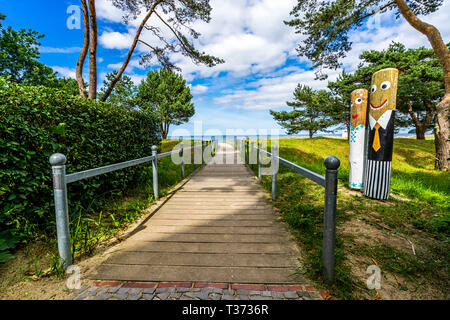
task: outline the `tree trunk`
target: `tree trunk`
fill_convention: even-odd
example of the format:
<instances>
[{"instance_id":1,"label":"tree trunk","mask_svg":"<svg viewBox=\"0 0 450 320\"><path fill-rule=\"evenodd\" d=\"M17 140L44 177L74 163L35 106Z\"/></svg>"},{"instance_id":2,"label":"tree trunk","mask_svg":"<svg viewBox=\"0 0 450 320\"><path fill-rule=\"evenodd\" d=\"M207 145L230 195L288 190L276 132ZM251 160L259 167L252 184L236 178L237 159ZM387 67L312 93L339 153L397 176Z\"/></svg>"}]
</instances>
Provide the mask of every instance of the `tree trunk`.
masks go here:
<instances>
[{"instance_id":1,"label":"tree trunk","mask_svg":"<svg viewBox=\"0 0 450 320\"><path fill-rule=\"evenodd\" d=\"M443 100L437 105L436 111L435 128L434 126L436 156L435 163L435 168L443 170L449 170L449 155L450 151L449 140L450 133L449 124L450 95L450 93L446 93Z\"/></svg>"},{"instance_id":2,"label":"tree trunk","mask_svg":"<svg viewBox=\"0 0 450 320\"><path fill-rule=\"evenodd\" d=\"M102 101L106 101L109 96L114 88L114 87L121 77L123 73L127 67L139 40L140 35L146 23L151 16L154 11L156 7L161 1L161 0L155 3L145 17L141 23L137 31L132 45L122 66L117 73L111 82L104 94L102 98Z\"/></svg>"},{"instance_id":3,"label":"tree trunk","mask_svg":"<svg viewBox=\"0 0 450 320\"><path fill-rule=\"evenodd\" d=\"M86 99L87 95L86 88L84 82L83 76L82 75L84 64L89 48L90 41L89 36L90 36L89 31L90 26L89 25L89 14L87 5L85 0L81 0L82 9L83 13L84 25L84 39L83 46L81 50L79 58L77 62L76 71L76 79L78 84L80 96Z\"/></svg>"},{"instance_id":4,"label":"tree trunk","mask_svg":"<svg viewBox=\"0 0 450 320\"><path fill-rule=\"evenodd\" d=\"M313 131L311 130L309 130L309 138L311 139L313 136Z\"/></svg>"},{"instance_id":5,"label":"tree trunk","mask_svg":"<svg viewBox=\"0 0 450 320\"><path fill-rule=\"evenodd\" d=\"M426 100L424 100L424 105L426 106L426 110L425 119L421 122L413 111L411 102L409 100L408 103L408 112L410 115L416 129L416 139L419 140L424 140L425 138L425 133L427 129L430 125L432 121L435 111L435 109L430 101Z\"/></svg>"},{"instance_id":6,"label":"tree trunk","mask_svg":"<svg viewBox=\"0 0 450 320\"><path fill-rule=\"evenodd\" d=\"M449 138L450 130L449 119L448 119L450 107L450 51L444 42L439 31L434 26L420 20L410 9L405 0L395 0L400 12L410 25L423 34L426 35L443 68L444 76L445 94L443 100L436 106L435 137L435 143L436 153L435 168L442 170L449 170L449 159L450 143Z\"/></svg>"},{"instance_id":7,"label":"tree trunk","mask_svg":"<svg viewBox=\"0 0 450 320\"><path fill-rule=\"evenodd\" d=\"M97 31L97 22L95 4L95 0L89 0L90 27L90 44L89 57L90 73L89 94L89 98L96 99L97 91L97 40L98 36Z\"/></svg>"}]
</instances>

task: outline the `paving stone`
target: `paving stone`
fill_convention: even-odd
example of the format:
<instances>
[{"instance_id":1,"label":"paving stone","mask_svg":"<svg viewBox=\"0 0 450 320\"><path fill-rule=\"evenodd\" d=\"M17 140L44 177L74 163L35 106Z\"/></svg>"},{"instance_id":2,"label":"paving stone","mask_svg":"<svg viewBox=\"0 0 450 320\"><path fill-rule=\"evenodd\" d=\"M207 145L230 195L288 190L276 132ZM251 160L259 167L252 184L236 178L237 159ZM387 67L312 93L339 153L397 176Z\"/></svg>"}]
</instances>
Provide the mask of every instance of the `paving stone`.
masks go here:
<instances>
[{"instance_id":1,"label":"paving stone","mask_svg":"<svg viewBox=\"0 0 450 320\"><path fill-rule=\"evenodd\" d=\"M90 286L92 287L89 287L88 291L91 292L96 291L100 288L94 286Z\"/></svg>"},{"instance_id":2,"label":"paving stone","mask_svg":"<svg viewBox=\"0 0 450 320\"><path fill-rule=\"evenodd\" d=\"M113 294L113 298L120 300L126 300L127 296L127 294L122 293L118 293L114 295Z\"/></svg>"},{"instance_id":3,"label":"paving stone","mask_svg":"<svg viewBox=\"0 0 450 320\"><path fill-rule=\"evenodd\" d=\"M260 295L261 293L261 291L251 290L250 292L249 290L249 295Z\"/></svg>"},{"instance_id":4,"label":"paving stone","mask_svg":"<svg viewBox=\"0 0 450 320\"><path fill-rule=\"evenodd\" d=\"M77 297L75 300L82 300L88 297L88 295L89 297L88 292L84 292L84 293Z\"/></svg>"},{"instance_id":5,"label":"paving stone","mask_svg":"<svg viewBox=\"0 0 450 320\"><path fill-rule=\"evenodd\" d=\"M100 295L99 295L95 297L95 300L107 300L111 298L113 296L110 294L105 293Z\"/></svg>"},{"instance_id":6,"label":"paving stone","mask_svg":"<svg viewBox=\"0 0 450 320\"><path fill-rule=\"evenodd\" d=\"M287 291L289 292L284 292L284 296L289 299L294 299L298 298L298 296L296 292L294 291Z\"/></svg>"},{"instance_id":7,"label":"paving stone","mask_svg":"<svg viewBox=\"0 0 450 320\"><path fill-rule=\"evenodd\" d=\"M204 291L201 292L196 294L196 297L200 299L201 300L208 300L209 294L209 292L202 292Z\"/></svg>"},{"instance_id":8,"label":"paving stone","mask_svg":"<svg viewBox=\"0 0 450 320\"><path fill-rule=\"evenodd\" d=\"M116 293L119 289L119 287L110 287L108 288L107 288L106 292L109 293Z\"/></svg>"},{"instance_id":9,"label":"paving stone","mask_svg":"<svg viewBox=\"0 0 450 320\"><path fill-rule=\"evenodd\" d=\"M212 288L212 292L218 294L222 294L223 293L223 289L217 288Z\"/></svg>"},{"instance_id":10,"label":"paving stone","mask_svg":"<svg viewBox=\"0 0 450 320\"><path fill-rule=\"evenodd\" d=\"M310 292L310 295L312 299L316 299L318 300L322 299L321 295L317 292Z\"/></svg>"},{"instance_id":11,"label":"paving stone","mask_svg":"<svg viewBox=\"0 0 450 320\"><path fill-rule=\"evenodd\" d=\"M164 293L169 291L169 287L163 287L161 288L157 288L155 291L155 293Z\"/></svg>"},{"instance_id":12,"label":"paving stone","mask_svg":"<svg viewBox=\"0 0 450 320\"><path fill-rule=\"evenodd\" d=\"M142 289L138 288L131 288L128 292L129 295L138 295L142 293Z\"/></svg>"},{"instance_id":13,"label":"paving stone","mask_svg":"<svg viewBox=\"0 0 450 320\"><path fill-rule=\"evenodd\" d=\"M241 295L249 295L249 292L251 291L242 289L237 289L236 292L236 294Z\"/></svg>"},{"instance_id":14,"label":"paving stone","mask_svg":"<svg viewBox=\"0 0 450 320\"><path fill-rule=\"evenodd\" d=\"M275 299L282 299L284 298L284 294L281 292L272 292L272 297Z\"/></svg>"},{"instance_id":15,"label":"paving stone","mask_svg":"<svg viewBox=\"0 0 450 320\"><path fill-rule=\"evenodd\" d=\"M154 294L145 294L145 292L142 296L143 299L148 300L152 300L154 298Z\"/></svg>"},{"instance_id":16,"label":"paving stone","mask_svg":"<svg viewBox=\"0 0 450 320\"><path fill-rule=\"evenodd\" d=\"M222 300L235 300L235 297L232 295L224 295Z\"/></svg>"},{"instance_id":17,"label":"paving stone","mask_svg":"<svg viewBox=\"0 0 450 320\"><path fill-rule=\"evenodd\" d=\"M182 300L193 300L193 298L185 296L183 296L179 299Z\"/></svg>"},{"instance_id":18,"label":"paving stone","mask_svg":"<svg viewBox=\"0 0 450 320\"><path fill-rule=\"evenodd\" d=\"M267 296L268 297L272 296L272 292L270 291L262 291L261 295L263 296Z\"/></svg>"},{"instance_id":19,"label":"paving stone","mask_svg":"<svg viewBox=\"0 0 450 320\"><path fill-rule=\"evenodd\" d=\"M147 294L152 294L154 293L156 289L154 288L146 288L142 290L142 293Z\"/></svg>"},{"instance_id":20,"label":"paving stone","mask_svg":"<svg viewBox=\"0 0 450 320\"><path fill-rule=\"evenodd\" d=\"M253 296L250 296L249 299L252 300L272 300L268 297L257 295Z\"/></svg>"},{"instance_id":21,"label":"paving stone","mask_svg":"<svg viewBox=\"0 0 450 320\"><path fill-rule=\"evenodd\" d=\"M74 295L78 295L85 291L89 288L90 288L89 286L86 286L82 287L79 289L75 291Z\"/></svg>"},{"instance_id":22,"label":"paving stone","mask_svg":"<svg viewBox=\"0 0 450 320\"><path fill-rule=\"evenodd\" d=\"M302 293L302 297L306 298L304 297L311 299L310 293L308 292L304 292Z\"/></svg>"},{"instance_id":23,"label":"paving stone","mask_svg":"<svg viewBox=\"0 0 450 320\"><path fill-rule=\"evenodd\" d=\"M124 294L129 293L127 292L131 289L129 288L118 288L120 289L116 292L119 294Z\"/></svg>"},{"instance_id":24,"label":"paving stone","mask_svg":"<svg viewBox=\"0 0 450 320\"><path fill-rule=\"evenodd\" d=\"M176 290L177 292L181 292L181 293L190 291L190 288L182 287L177 287Z\"/></svg>"},{"instance_id":25,"label":"paving stone","mask_svg":"<svg viewBox=\"0 0 450 320\"><path fill-rule=\"evenodd\" d=\"M181 297L182 293L171 293L170 296L170 298L174 298L177 299Z\"/></svg>"},{"instance_id":26,"label":"paving stone","mask_svg":"<svg viewBox=\"0 0 450 320\"><path fill-rule=\"evenodd\" d=\"M87 295L88 293L88 296L96 296L97 295L97 291L88 291Z\"/></svg>"},{"instance_id":27,"label":"paving stone","mask_svg":"<svg viewBox=\"0 0 450 320\"><path fill-rule=\"evenodd\" d=\"M163 300L165 300L169 297L170 293L166 292L164 293L160 293L156 296L160 299Z\"/></svg>"},{"instance_id":28,"label":"paving stone","mask_svg":"<svg viewBox=\"0 0 450 320\"><path fill-rule=\"evenodd\" d=\"M197 297L197 293L195 292L186 292L184 295L187 297L191 298L195 298Z\"/></svg>"},{"instance_id":29,"label":"paving stone","mask_svg":"<svg viewBox=\"0 0 450 320\"><path fill-rule=\"evenodd\" d=\"M129 295L127 300L139 300L142 296L142 294L140 293L136 294L131 294Z\"/></svg>"},{"instance_id":30,"label":"paving stone","mask_svg":"<svg viewBox=\"0 0 450 320\"><path fill-rule=\"evenodd\" d=\"M228 290L223 290L223 294L226 295L234 295L235 293L235 291L234 290L226 289Z\"/></svg>"},{"instance_id":31,"label":"paving stone","mask_svg":"<svg viewBox=\"0 0 450 320\"><path fill-rule=\"evenodd\" d=\"M241 295L236 298L239 300L249 300L249 297L246 295Z\"/></svg>"},{"instance_id":32,"label":"paving stone","mask_svg":"<svg viewBox=\"0 0 450 320\"><path fill-rule=\"evenodd\" d=\"M209 296L210 300L221 300L222 295L214 293L213 293Z\"/></svg>"}]
</instances>

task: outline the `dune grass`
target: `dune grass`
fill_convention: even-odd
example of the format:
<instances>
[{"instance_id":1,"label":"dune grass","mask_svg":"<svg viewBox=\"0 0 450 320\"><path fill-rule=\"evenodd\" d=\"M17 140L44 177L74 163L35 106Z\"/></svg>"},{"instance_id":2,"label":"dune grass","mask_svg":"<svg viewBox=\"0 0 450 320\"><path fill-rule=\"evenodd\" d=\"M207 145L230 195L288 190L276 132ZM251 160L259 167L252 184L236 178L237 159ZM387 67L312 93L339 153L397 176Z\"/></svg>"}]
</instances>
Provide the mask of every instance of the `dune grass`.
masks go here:
<instances>
[{"instance_id":1,"label":"dune grass","mask_svg":"<svg viewBox=\"0 0 450 320\"><path fill-rule=\"evenodd\" d=\"M349 170L348 157L348 141L344 139L318 137L313 139L293 138L280 139L280 156L322 175L325 173L324 160L328 155L336 155L341 161L338 178L338 194L336 254L336 280L334 285L328 288L335 297L346 299L365 297L370 298L376 296L365 287L365 277L355 276L355 269L362 268L361 262L372 264L376 261L386 273L403 276L412 286L417 285L416 279L425 279L431 291L437 291L444 295L449 292L449 266L450 258L448 242L450 233L450 173L434 170L434 141L403 138L395 139L390 199L386 201L377 201L368 199L347 187ZM304 265L299 271L308 275L321 285L321 255L324 190L318 185L282 166L277 177L278 197L274 203L298 240L301 248ZM414 239L416 254L390 244L390 237ZM267 190L271 190L271 176L263 176L262 183ZM371 237L370 241L365 239L364 232L379 234L377 238ZM362 232L356 232L351 227L356 224ZM383 296L395 296L396 292L390 292ZM397 290L403 290L406 286L402 284ZM406 266L399 264L399 258ZM360 262L355 262L355 254ZM436 296L428 296L424 293L425 297L431 298Z\"/></svg>"}]
</instances>

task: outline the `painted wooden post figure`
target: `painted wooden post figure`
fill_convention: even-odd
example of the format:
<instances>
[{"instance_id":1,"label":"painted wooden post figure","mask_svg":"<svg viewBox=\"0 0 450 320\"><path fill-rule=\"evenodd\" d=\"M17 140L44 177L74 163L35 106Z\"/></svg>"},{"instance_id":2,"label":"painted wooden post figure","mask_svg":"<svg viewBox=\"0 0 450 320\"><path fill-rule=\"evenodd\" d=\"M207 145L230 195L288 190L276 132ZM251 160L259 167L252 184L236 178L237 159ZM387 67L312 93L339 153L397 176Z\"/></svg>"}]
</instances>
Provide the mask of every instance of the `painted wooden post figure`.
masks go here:
<instances>
[{"instance_id":1,"label":"painted wooden post figure","mask_svg":"<svg viewBox=\"0 0 450 320\"><path fill-rule=\"evenodd\" d=\"M352 102L351 109L350 130L349 153L349 163L350 167L349 180L349 186L354 189L363 189L364 170L366 159L366 148L367 144L366 140L366 123L367 115L368 91L364 89L357 89L352 92L351 97Z\"/></svg>"},{"instance_id":2,"label":"painted wooden post figure","mask_svg":"<svg viewBox=\"0 0 450 320\"><path fill-rule=\"evenodd\" d=\"M398 70L393 68L387 68L374 73L372 77L372 85L370 91L369 126L370 130L369 132L367 161L365 170L364 195L374 199L384 200L389 198L393 147L394 125L398 77Z\"/></svg>"}]
</instances>

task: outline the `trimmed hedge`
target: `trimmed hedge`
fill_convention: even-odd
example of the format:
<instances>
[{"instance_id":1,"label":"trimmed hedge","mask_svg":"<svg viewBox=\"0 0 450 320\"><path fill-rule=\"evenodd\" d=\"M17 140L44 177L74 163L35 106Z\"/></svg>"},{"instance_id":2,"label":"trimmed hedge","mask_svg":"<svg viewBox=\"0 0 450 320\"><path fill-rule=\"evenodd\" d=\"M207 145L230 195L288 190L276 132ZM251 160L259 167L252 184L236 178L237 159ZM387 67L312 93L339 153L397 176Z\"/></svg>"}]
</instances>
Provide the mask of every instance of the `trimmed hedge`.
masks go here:
<instances>
[{"instance_id":1,"label":"trimmed hedge","mask_svg":"<svg viewBox=\"0 0 450 320\"><path fill-rule=\"evenodd\" d=\"M151 155L151 146L160 144L161 139L157 122L153 116L142 112L125 109L110 104L72 96L58 89L36 86L27 86L12 84L0 76L0 230L11 229L22 236L29 237L45 232L53 232L55 228L51 168L49 162L50 155L56 152L65 154L67 158L67 173L75 172ZM69 212L74 213L79 206L92 209L100 209L92 206L99 198L134 187L149 178L149 170L144 170L142 166L137 166L77 182L69 185Z\"/></svg>"}]
</instances>

